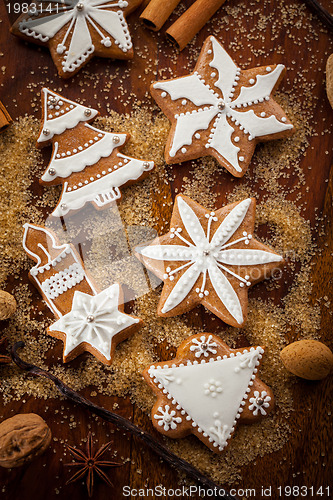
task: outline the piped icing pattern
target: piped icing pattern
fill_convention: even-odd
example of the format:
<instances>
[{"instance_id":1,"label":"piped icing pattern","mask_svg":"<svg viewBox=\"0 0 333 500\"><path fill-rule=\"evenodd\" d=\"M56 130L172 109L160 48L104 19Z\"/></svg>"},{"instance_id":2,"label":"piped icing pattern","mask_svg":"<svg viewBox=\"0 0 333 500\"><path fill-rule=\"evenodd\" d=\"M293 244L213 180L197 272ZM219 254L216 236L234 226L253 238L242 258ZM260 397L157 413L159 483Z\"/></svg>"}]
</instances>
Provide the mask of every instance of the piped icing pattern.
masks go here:
<instances>
[{"instance_id":1,"label":"piped icing pattern","mask_svg":"<svg viewBox=\"0 0 333 500\"><path fill-rule=\"evenodd\" d=\"M121 287L117 282L102 291L98 290L83 266L83 264L74 247L68 244L61 245L52 231L44 227L26 224L23 240L23 246L28 255L37 263L30 271L30 277L45 299L47 304L57 319L48 329L49 334L64 341L64 362L71 360L84 351L89 351L106 364L110 364L113 351L119 334L124 338L134 332L130 329L139 327L140 319L124 313L121 300Z\"/></svg>"},{"instance_id":2,"label":"piped icing pattern","mask_svg":"<svg viewBox=\"0 0 333 500\"><path fill-rule=\"evenodd\" d=\"M267 247L258 243L247 231L241 230L243 224L254 217L248 212L253 201L249 198L234 205L230 212L227 207L217 212L208 212L188 198L180 195L176 198L172 220L177 220L177 226L171 224L170 233L146 246L136 248L139 257L148 268L155 272L157 268L154 262L159 261L164 262L165 272L161 277L169 286L170 292L166 297L161 308L161 314L171 313L173 309L188 301L191 293L195 303L202 302L209 308L212 288L218 303L213 312L217 309L220 302L238 326L244 322L243 305L239 295L240 289L248 288L252 284L250 274L254 268L261 272L266 264L282 263L282 257L274 253ZM208 339L206 354L213 347ZM192 348L201 352L201 343ZM201 219L206 219L207 223L204 229ZM251 221L252 228L255 221ZM225 316L223 320L229 322Z\"/></svg>"},{"instance_id":3,"label":"piped icing pattern","mask_svg":"<svg viewBox=\"0 0 333 500\"><path fill-rule=\"evenodd\" d=\"M54 0L50 3L45 0L48 5L42 12L32 6L23 20L19 22L18 27L19 33L37 42L46 44L61 33L60 38L55 50L55 56L60 62L62 72L66 76L70 76L80 68L95 52L107 54L110 48L110 57L118 57L112 48L116 47L120 50L119 57L128 58L127 53L132 47L132 42L124 15L124 11L129 5L130 1L120 0ZM98 42L95 47L93 40L97 38Z\"/></svg>"},{"instance_id":4,"label":"piped icing pattern","mask_svg":"<svg viewBox=\"0 0 333 500\"><path fill-rule=\"evenodd\" d=\"M152 96L160 95L163 99L158 102L163 109L170 109L170 101L180 103L183 111L174 113L171 145L168 151L168 157L173 158L177 155L175 162L182 161L181 152L187 158L196 139L200 139L203 131L209 131L208 140L202 145L207 151L202 151L202 156L208 154L213 150L229 164L240 175L244 169L245 154L239 146L240 142L240 136L246 136L248 141L287 131L293 128L285 116L277 116L268 111L268 107L263 105L271 99L271 94L277 83L285 67L280 63L273 69L267 66L264 74L258 74L247 82L247 86L242 85L236 98L235 96L242 72L215 38L211 36L200 57L208 56L210 60L208 64L212 71L206 66L205 71L213 80L213 84L207 82L206 76L202 75L199 69L189 76L166 81L160 81L152 85ZM280 115L282 110L276 105Z\"/></svg>"},{"instance_id":5,"label":"piped icing pattern","mask_svg":"<svg viewBox=\"0 0 333 500\"><path fill-rule=\"evenodd\" d=\"M100 353L104 357L108 360L111 360L111 347L113 337L129 327L139 322L139 318L134 318L119 311L119 284L114 284L96 295L90 295L75 290L71 311L63 316L49 327L50 332L57 331L64 332L66 336L64 355L68 356L72 351L83 343L88 343Z\"/></svg>"},{"instance_id":6,"label":"piped icing pattern","mask_svg":"<svg viewBox=\"0 0 333 500\"><path fill-rule=\"evenodd\" d=\"M140 180L155 166L153 162L140 160L123 155L117 150L124 145L128 138L127 134L110 133L102 131L92 126L87 122L95 118L98 112L92 108L86 107L64 98L44 87L42 91L43 111L43 125L39 135L38 142L41 146L52 141L53 149L51 160L41 179L44 184L63 184L63 190L59 202L52 215L58 217L64 216L83 207L86 203L91 202L99 209L107 206L121 197L120 187L128 183ZM73 174L82 172L82 177L73 179ZM77 127L80 130L76 135L74 131Z\"/></svg>"},{"instance_id":7,"label":"piped icing pattern","mask_svg":"<svg viewBox=\"0 0 333 500\"><path fill-rule=\"evenodd\" d=\"M243 418L248 421L266 415L266 411L258 413L253 411L253 401L257 401L260 408L264 408L270 411L273 406L272 398L267 394L272 392L258 379L258 368L265 350L260 346L237 350L230 349L216 336L209 334L198 334L188 339L179 347L176 358L171 361L151 365L144 373L145 378L153 388L157 396L157 401L152 411L152 419L155 427L171 437L183 436L192 432L215 451L222 451L227 446L239 420ZM208 339L215 344L216 353L206 358L204 349L199 356L193 356L193 347L201 343L203 338L207 344ZM260 393L262 398L267 398L264 402L258 399ZM258 392L259 387L265 389Z\"/></svg>"}]
</instances>

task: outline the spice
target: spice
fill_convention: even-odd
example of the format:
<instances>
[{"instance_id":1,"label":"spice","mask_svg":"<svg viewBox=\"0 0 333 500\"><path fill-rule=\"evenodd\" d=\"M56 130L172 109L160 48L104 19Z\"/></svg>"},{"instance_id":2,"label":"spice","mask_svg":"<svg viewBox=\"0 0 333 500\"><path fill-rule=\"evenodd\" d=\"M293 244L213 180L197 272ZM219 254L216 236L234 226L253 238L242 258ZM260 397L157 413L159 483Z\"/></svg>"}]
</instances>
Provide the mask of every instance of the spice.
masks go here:
<instances>
[{"instance_id":1,"label":"spice","mask_svg":"<svg viewBox=\"0 0 333 500\"><path fill-rule=\"evenodd\" d=\"M6 355L0 354L0 365L3 364L7 364L11 362L11 358L10 357ZM7 340L4 336L3 338L0 338L0 352L6 349L7 347Z\"/></svg>"},{"instance_id":2,"label":"spice","mask_svg":"<svg viewBox=\"0 0 333 500\"><path fill-rule=\"evenodd\" d=\"M28 414L19 414L3 421L0 425L0 466L7 468L12 468L21 466L31 461L35 458L43 453L49 446L51 439L51 431L43 419L38 415L32 413Z\"/></svg>"},{"instance_id":3,"label":"spice","mask_svg":"<svg viewBox=\"0 0 333 500\"><path fill-rule=\"evenodd\" d=\"M331 54L328 59L326 65L326 90L328 99L333 109L333 54Z\"/></svg>"},{"instance_id":4,"label":"spice","mask_svg":"<svg viewBox=\"0 0 333 500\"><path fill-rule=\"evenodd\" d=\"M12 119L8 112L1 101L0 102L0 133L4 131L10 124L12 121Z\"/></svg>"},{"instance_id":5,"label":"spice","mask_svg":"<svg viewBox=\"0 0 333 500\"><path fill-rule=\"evenodd\" d=\"M93 447L92 435L89 431L87 439L86 453L71 446L67 445L68 449L76 461L70 464L64 464L71 467L75 466L79 467L78 471L68 480L66 484L72 483L82 478L86 475L86 484L88 492L88 496L92 497L93 494L94 478L95 473L104 481L109 485L113 486L108 476L103 472L102 468L107 467L116 467L122 465L118 463L110 461L101 460L102 457L109 448L112 442L109 442L100 447L95 453Z\"/></svg>"},{"instance_id":6,"label":"spice","mask_svg":"<svg viewBox=\"0 0 333 500\"><path fill-rule=\"evenodd\" d=\"M175 23L171 25L166 32L167 37L178 46L182 51L185 47L194 37L215 13L225 2L225 0L196 0L191 6Z\"/></svg>"},{"instance_id":7,"label":"spice","mask_svg":"<svg viewBox=\"0 0 333 500\"><path fill-rule=\"evenodd\" d=\"M141 15L140 18L145 26L155 31L159 30L167 20L173 11L177 6L180 2L180 0L151 0L151 1Z\"/></svg>"},{"instance_id":8,"label":"spice","mask_svg":"<svg viewBox=\"0 0 333 500\"><path fill-rule=\"evenodd\" d=\"M17 307L17 304L15 299L12 295L5 291L1 290L0 291L0 320L6 320L10 318L15 312Z\"/></svg>"}]
</instances>

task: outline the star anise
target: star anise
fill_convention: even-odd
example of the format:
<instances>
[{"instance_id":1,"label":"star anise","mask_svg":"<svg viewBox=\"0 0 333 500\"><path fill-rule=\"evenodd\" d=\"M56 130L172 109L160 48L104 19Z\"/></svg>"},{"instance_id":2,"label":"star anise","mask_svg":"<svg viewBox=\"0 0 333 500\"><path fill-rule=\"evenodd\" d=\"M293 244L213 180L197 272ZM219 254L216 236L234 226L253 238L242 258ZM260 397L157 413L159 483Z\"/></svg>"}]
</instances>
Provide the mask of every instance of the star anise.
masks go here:
<instances>
[{"instance_id":1,"label":"star anise","mask_svg":"<svg viewBox=\"0 0 333 500\"><path fill-rule=\"evenodd\" d=\"M10 357L3 354L0 354L0 364L7 364L11 362L11 358ZM0 353L2 353L2 351L6 349L7 345L7 340L5 337L1 337L3 338L0 338Z\"/></svg>"},{"instance_id":2,"label":"star anise","mask_svg":"<svg viewBox=\"0 0 333 500\"><path fill-rule=\"evenodd\" d=\"M113 486L108 476L103 471L101 468L106 467L116 467L122 465L116 462L100 460L103 454L107 451L111 444L111 442L106 443L95 452L93 448L92 434L89 432L87 439L86 453L78 449L68 445L66 445L68 449L76 461L69 464L64 464L67 466L76 466L81 468L67 481L66 485L72 483L82 478L87 474L86 483L89 497L92 497L94 482L94 475L95 473L110 486Z\"/></svg>"}]
</instances>

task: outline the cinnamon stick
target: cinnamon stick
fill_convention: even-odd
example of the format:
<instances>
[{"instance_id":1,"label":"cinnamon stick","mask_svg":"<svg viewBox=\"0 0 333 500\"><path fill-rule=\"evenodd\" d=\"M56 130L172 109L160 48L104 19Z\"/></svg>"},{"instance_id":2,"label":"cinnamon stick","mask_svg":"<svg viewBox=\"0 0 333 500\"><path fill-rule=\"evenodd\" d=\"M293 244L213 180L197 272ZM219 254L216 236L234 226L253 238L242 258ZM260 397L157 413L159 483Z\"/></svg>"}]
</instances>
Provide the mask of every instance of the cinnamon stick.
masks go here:
<instances>
[{"instance_id":1,"label":"cinnamon stick","mask_svg":"<svg viewBox=\"0 0 333 500\"><path fill-rule=\"evenodd\" d=\"M140 18L143 23L146 27L155 31L159 30L163 25L180 2L180 0L151 0L146 8L141 15Z\"/></svg>"},{"instance_id":2,"label":"cinnamon stick","mask_svg":"<svg viewBox=\"0 0 333 500\"><path fill-rule=\"evenodd\" d=\"M176 22L170 26L166 32L167 38L177 45L180 50L183 50L185 47L216 12L225 2L225 0L196 0L186 12L182 16L178 18Z\"/></svg>"},{"instance_id":3,"label":"cinnamon stick","mask_svg":"<svg viewBox=\"0 0 333 500\"><path fill-rule=\"evenodd\" d=\"M12 121L12 119L4 106L0 100L0 133L4 131Z\"/></svg>"},{"instance_id":4,"label":"cinnamon stick","mask_svg":"<svg viewBox=\"0 0 333 500\"><path fill-rule=\"evenodd\" d=\"M70 400L106 421L111 423L140 440L149 447L167 463L180 471L186 473L188 477L203 485L203 487L212 491L215 495L209 495L210 498L225 500L238 500L238 497L231 495L212 480L206 476L186 461L176 455L160 442L147 432L143 430L122 416L96 405L73 390L61 382L62 381L46 370L32 364L27 363L19 357L17 350L24 347L24 342L20 341L15 344L11 349L11 357L18 367L36 377L46 378L52 381L55 385L60 393Z\"/></svg>"}]
</instances>

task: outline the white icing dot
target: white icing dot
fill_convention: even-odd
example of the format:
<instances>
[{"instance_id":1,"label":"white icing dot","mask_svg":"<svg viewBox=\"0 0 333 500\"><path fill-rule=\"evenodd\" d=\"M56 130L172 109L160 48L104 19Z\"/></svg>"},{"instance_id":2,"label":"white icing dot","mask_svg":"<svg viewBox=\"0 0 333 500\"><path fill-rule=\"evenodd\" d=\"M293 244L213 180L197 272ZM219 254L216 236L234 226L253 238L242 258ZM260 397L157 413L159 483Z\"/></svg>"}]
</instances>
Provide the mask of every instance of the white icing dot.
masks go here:
<instances>
[{"instance_id":1,"label":"white icing dot","mask_svg":"<svg viewBox=\"0 0 333 500\"><path fill-rule=\"evenodd\" d=\"M252 77L249 81L250 84L254 84L255 82L255 81Z\"/></svg>"},{"instance_id":2,"label":"white icing dot","mask_svg":"<svg viewBox=\"0 0 333 500\"><path fill-rule=\"evenodd\" d=\"M182 100L182 105L186 105L187 104L187 100L185 99Z\"/></svg>"},{"instance_id":3,"label":"white icing dot","mask_svg":"<svg viewBox=\"0 0 333 500\"><path fill-rule=\"evenodd\" d=\"M267 68L266 66L266 71L269 72L271 71L271 67L269 65Z\"/></svg>"},{"instance_id":4,"label":"white icing dot","mask_svg":"<svg viewBox=\"0 0 333 500\"><path fill-rule=\"evenodd\" d=\"M244 157L242 156L240 156L239 159L239 161L244 161Z\"/></svg>"},{"instance_id":5,"label":"white icing dot","mask_svg":"<svg viewBox=\"0 0 333 500\"><path fill-rule=\"evenodd\" d=\"M162 92L161 95L162 98L164 98L168 95L167 94L166 92Z\"/></svg>"},{"instance_id":6,"label":"white icing dot","mask_svg":"<svg viewBox=\"0 0 333 500\"><path fill-rule=\"evenodd\" d=\"M237 142L235 143L239 142L240 139L237 135L234 139L234 142Z\"/></svg>"},{"instance_id":7,"label":"white icing dot","mask_svg":"<svg viewBox=\"0 0 333 500\"><path fill-rule=\"evenodd\" d=\"M187 150L184 146L181 150L181 151L184 155L187 151Z\"/></svg>"},{"instance_id":8,"label":"white icing dot","mask_svg":"<svg viewBox=\"0 0 333 500\"><path fill-rule=\"evenodd\" d=\"M265 112L261 112L261 117L265 117L266 115L266 113Z\"/></svg>"},{"instance_id":9,"label":"white icing dot","mask_svg":"<svg viewBox=\"0 0 333 500\"><path fill-rule=\"evenodd\" d=\"M196 139L200 139L200 137L201 137L199 133L195 133L195 137Z\"/></svg>"},{"instance_id":10,"label":"white icing dot","mask_svg":"<svg viewBox=\"0 0 333 500\"><path fill-rule=\"evenodd\" d=\"M282 117L281 120L282 122L286 122L287 121L286 117Z\"/></svg>"}]
</instances>

